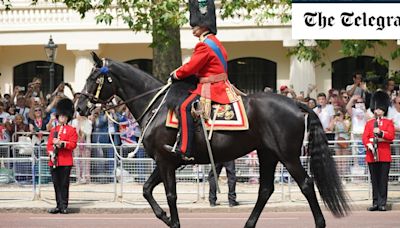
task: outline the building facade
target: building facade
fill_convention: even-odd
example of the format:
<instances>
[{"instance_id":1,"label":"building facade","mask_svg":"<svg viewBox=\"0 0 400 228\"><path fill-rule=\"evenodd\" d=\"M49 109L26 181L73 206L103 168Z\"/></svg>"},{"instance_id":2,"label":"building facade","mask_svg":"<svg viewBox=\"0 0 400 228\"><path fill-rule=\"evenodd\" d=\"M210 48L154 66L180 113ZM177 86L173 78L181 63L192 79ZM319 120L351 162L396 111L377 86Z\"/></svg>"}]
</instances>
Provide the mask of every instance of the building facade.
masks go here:
<instances>
[{"instance_id":1,"label":"building facade","mask_svg":"<svg viewBox=\"0 0 400 228\"><path fill-rule=\"evenodd\" d=\"M15 0L11 11L0 10L0 79L1 93L11 93L15 85L24 86L31 78L38 76L42 78L45 84L49 82L48 67L48 61L44 51L44 45L48 42L50 35L58 46L56 60L56 82L65 81L71 83L77 92L81 90L92 67L90 52L95 51L99 56L130 63L152 61L152 51L149 45L152 40L151 35L144 32L133 33L122 21L114 20L111 26L96 23L94 19L94 13L88 13L85 18L81 20L80 15L61 4L41 3L35 6L30 6L31 0ZM227 50L229 57L229 73L234 83L247 92L255 92L260 91L266 86L276 89L283 85L292 86L297 92L306 91L309 84L317 85L317 92L326 92L339 80L343 81L338 86L351 82L351 72L359 68L369 68L371 64L356 64L339 53L340 41L336 41L328 48L325 61L327 66L321 67L305 61L299 62L296 57L288 56L288 49L296 45L297 41L291 39L291 25L272 20L261 26L257 26L254 21L244 21L240 19L234 19L224 20L218 19L218 36ZM366 51L364 58L368 59L377 54L382 55L388 62L387 72L395 71L400 69L400 60L391 60L390 52L397 48L400 41L388 41L387 47ZM184 25L181 30L181 36L182 58L184 62L189 59L197 40L192 34L189 25Z\"/></svg>"}]
</instances>

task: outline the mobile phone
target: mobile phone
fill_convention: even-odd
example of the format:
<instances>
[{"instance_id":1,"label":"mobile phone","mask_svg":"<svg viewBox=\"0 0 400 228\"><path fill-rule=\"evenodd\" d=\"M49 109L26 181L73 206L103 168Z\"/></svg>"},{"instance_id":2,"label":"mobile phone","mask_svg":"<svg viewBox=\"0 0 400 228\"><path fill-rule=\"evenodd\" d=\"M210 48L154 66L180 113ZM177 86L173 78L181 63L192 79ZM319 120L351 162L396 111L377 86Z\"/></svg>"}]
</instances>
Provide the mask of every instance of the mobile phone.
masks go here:
<instances>
[{"instance_id":1,"label":"mobile phone","mask_svg":"<svg viewBox=\"0 0 400 228\"><path fill-rule=\"evenodd\" d=\"M19 88L20 91L25 91L25 87L21 86Z\"/></svg>"}]
</instances>

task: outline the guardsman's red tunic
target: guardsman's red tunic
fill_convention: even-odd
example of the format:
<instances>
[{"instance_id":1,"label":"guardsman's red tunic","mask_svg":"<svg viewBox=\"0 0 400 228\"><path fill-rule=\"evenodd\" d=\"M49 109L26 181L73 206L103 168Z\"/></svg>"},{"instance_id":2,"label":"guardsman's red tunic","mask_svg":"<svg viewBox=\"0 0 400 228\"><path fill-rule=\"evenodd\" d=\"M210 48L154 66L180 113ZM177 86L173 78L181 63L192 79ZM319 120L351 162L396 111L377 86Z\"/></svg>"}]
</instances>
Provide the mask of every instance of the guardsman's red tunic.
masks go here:
<instances>
[{"instance_id":1,"label":"guardsman's red tunic","mask_svg":"<svg viewBox=\"0 0 400 228\"><path fill-rule=\"evenodd\" d=\"M367 152L366 153L366 162L370 163L375 162L392 162L390 143L394 140L395 136L395 130L393 122L391 119L386 118L382 117L378 122L379 129L384 133L382 139L378 140L378 160L374 162L374 158L372 152L366 147ZM362 139L364 145L367 145L369 143L373 143L374 134L373 131L374 127L375 119L371 119L366 123Z\"/></svg>"},{"instance_id":2,"label":"guardsman's red tunic","mask_svg":"<svg viewBox=\"0 0 400 228\"><path fill-rule=\"evenodd\" d=\"M77 144L78 136L75 128L69 125L65 125L61 127L60 125L57 126L51 129L50 134L48 138L47 149L48 155L49 153L54 151L54 143L53 145L54 132L58 132L58 137L61 141L65 142L65 146L64 148L60 148L58 149L57 166L72 166L73 164L73 150L76 148ZM48 164L49 166L53 166L53 164L51 160L50 160Z\"/></svg>"}]
</instances>

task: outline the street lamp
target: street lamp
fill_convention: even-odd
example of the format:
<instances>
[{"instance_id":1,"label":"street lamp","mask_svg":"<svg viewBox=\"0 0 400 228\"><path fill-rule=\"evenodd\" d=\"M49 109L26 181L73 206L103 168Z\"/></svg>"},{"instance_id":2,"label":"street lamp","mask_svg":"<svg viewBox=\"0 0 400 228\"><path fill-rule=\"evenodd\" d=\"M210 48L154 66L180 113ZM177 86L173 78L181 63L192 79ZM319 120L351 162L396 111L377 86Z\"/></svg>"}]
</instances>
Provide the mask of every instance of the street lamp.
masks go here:
<instances>
[{"instance_id":1,"label":"street lamp","mask_svg":"<svg viewBox=\"0 0 400 228\"><path fill-rule=\"evenodd\" d=\"M58 47L54 42L51 35L50 36L48 43L44 47L48 60L50 63L49 71L50 85L50 94L53 93L54 89L54 82L55 72L54 65L54 61L56 57L57 51L57 47Z\"/></svg>"}]
</instances>

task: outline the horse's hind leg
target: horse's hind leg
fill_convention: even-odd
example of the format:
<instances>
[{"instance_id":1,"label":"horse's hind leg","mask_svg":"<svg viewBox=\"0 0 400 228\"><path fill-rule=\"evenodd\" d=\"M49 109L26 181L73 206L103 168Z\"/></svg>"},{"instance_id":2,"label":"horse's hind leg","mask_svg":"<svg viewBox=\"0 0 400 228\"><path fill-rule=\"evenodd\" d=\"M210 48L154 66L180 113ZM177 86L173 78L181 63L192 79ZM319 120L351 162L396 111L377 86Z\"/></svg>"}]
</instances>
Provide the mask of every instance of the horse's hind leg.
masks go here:
<instances>
[{"instance_id":1,"label":"horse's hind leg","mask_svg":"<svg viewBox=\"0 0 400 228\"><path fill-rule=\"evenodd\" d=\"M258 151L259 162L260 176L260 182L258 196L256 204L249 218L246 223L245 227L255 227L256 224L268 200L274 191L274 176L277 163L277 159L271 156L267 156L267 152L263 151Z\"/></svg>"},{"instance_id":2,"label":"horse's hind leg","mask_svg":"<svg viewBox=\"0 0 400 228\"><path fill-rule=\"evenodd\" d=\"M168 225L169 227L170 223L170 220L166 213L159 205L156 201L153 196L153 191L156 186L162 181L160 174L160 170L159 170L158 166L156 166L151 175L144 185L143 188L143 195L146 200L147 200L156 216L158 218Z\"/></svg>"},{"instance_id":3,"label":"horse's hind leg","mask_svg":"<svg viewBox=\"0 0 400 228\"><path fill-rule=\"evenodd\" d=\"M302 193L306 198L309 204L315 220L316 227L324 227L326 226L324 217L318 202L314 188L313 180L309 177L302 165L299 158L283 162L288 171L295 180L300 188Z\"/></svg>"}]
</instances>

